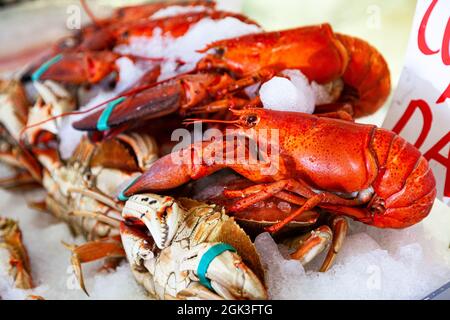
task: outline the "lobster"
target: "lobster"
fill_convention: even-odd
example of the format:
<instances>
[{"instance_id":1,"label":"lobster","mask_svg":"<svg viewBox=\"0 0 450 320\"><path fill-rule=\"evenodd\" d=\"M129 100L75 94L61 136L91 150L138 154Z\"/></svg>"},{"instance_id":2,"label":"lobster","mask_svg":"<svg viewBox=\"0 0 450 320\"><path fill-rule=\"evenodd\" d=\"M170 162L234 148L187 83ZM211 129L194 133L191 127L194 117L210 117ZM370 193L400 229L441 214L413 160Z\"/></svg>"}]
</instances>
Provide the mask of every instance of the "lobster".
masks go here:
<instances>
[{"instance_id":1,"label":"lobster","mask_svg":"<svg viewBox=\"0 0 450 320\"><path fill-rule=\"evenodd\" d=\"M275 195L291 203L297 204L301 207L280 222L267 228L272 233L278 231L295 218L316 207L322 208L334 214L344 215L378 228L404 228L419 222L430 213L436 193L436 182L427 161L416 148L394 133L371 125L357 124L349 121L320 117L301 113L256 109L234 110L236 120L222 121L230 126L227 134L208 142L198 142L164 157L155 162L153 166L123 192L124 196L150 191L155 192L169 190L228 167L256 184L242 190L227 190L224 194L229 197L238 199L229 209L235 212L241 211L255 203ZM238 136L257 143L257 152L261 153L262 161L249 150L248 142L228 147L224 140ZM224 161L213 156L219 152L228 159L235 159L239 147L245 150L236 161ZM275 129L278 134L278 141L269 140L266 132ZM271 149L265 154L260 146L266 146ZM278 151L271 156L273 148ZM252 161L245 161L247 156Z\"/></svg>"},{"instance_id":2,"label":"lobster","mask_svg":"<svg viewBox=\"0 0 450 320\"><path fill-rule=\"evenodd\" d=\"M115 107L110 116L108 123L111 128L132 122L143 124L146 120L176 112L183 116L191 114L216 112L236 108L261 106L260 100L252 101L242 97L242 90L254 84L264 82L288 69L300 70L310 80L321 84L332 83L330 91L335 91L333 100L327 105L319 106L318 111L323 110L327 113L334 112L351 104L352 108L351 112L357 117L375 112L384 103L390 92L390 74L385 60L378 51L363 40L344 35L335 34L328 23L316 26L304 27L289 30L247 35L241 37L215 42L201 51L207 55L197 63L197 67L190 73L181 75L150 87L146 86L141 90L137 89L123 101ZM102 114L102 110L74 123L74 127L79 130L96 130L96 125ZM345 83L339 86L340 79Z\"/></svg>"},{"instance_id":3,"label":"lobster","mask_svg":"<svg viewBox=\"0 0 450 320\"><path fill-rule=\"evenodd\" d=\"M155 24L157 20L161 25L165 18L152 18L151 16L158 11L175 5L169 1L158 2L136 6L123 7L116 9L110 17L105 19L100 19L96 17L90 9L85 0L80 0L86 13L91 18L92 23L82 27L79 31L60 40L41 58L37 61L33 62L24 73L22 79L27 80L31 77L32 73L38 69L41 65L47 61L54 61L55 57L60 58L61 54L70 54L83 52L104 51L105 58L106 60L107 52L113 49L122 34L117 33L118 29L125 33L126 26L141 25L146 24L150 27ZM200 7L204 8L205 15L213 11L215 7L215 2L211 1L185 1L176 3L177 8L183 7L184 16L189 20L189 12L195 13L195 9ZM175 17L170 16L165 19L175 22L182 20ZM77 62L82 65L80 61Z\"/></svg>"},{"instance_id":4,"label":"lobster","mask_svg":"<svg viewBox=\"0 0 450 320\"><path fill-rule=\"evenodd\" d=\"M243 15L220 11L202 11L154 19L148 19L129 22L112 24L102 28L76 46L55 51L52 58L35 70L33 80L50 80L77 85L98 83L110 74L117 70L116 60L121 57L128 57L134 60L145 60L158 63L165 57L156 57L148 58L116 53L111 49L127 43L134 37L146 37L150 38L160 36L166 39L175 39L183 36L193 26L203 19L208 18L214 20L220 20L229 17L235 18L247 24L257 24Z\"/></svg>"}]
</instances>

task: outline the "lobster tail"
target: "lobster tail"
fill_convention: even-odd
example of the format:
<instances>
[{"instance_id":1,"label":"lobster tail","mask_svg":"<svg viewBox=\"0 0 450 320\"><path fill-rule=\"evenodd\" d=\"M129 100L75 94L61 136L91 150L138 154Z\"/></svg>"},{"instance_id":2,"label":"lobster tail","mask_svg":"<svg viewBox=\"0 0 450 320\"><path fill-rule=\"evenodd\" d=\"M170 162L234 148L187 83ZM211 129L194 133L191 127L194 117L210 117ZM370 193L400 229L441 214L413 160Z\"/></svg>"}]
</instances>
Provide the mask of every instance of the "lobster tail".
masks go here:
<instances>
[{"instance_id":1,"label":"lobster tail","mask_svg":"<svg viewBox=\"0 0 450 320\"><path fill-rule=\"evenodd\" d=\"M347 95L341 98L345 100L350 100L354 106L355 117L367 116L377 111L384 103L390 94L391 88L390 72L387 64L380 52L364 40L340 34L336 35L347 50L349 57L349 63L342 77L346 86Z\"/></svg>"},{"instance_id":2,"label":"lobster tail","mask_svg":"<svg viewBox=\"0 0 450 320\"><path fill-rule=\"evenodd\" d=\"M376 129L373 138L371 146L378 163L379 173L373 184L375 194L369 205L372 215L372 223L378 227L401 228L407 227L420 221L428 215L432 207L436 193L436 184L435 179L427 161L415 147L400 137L395 135L391 132L381 129Z\"/></svg>"}]
</instances>

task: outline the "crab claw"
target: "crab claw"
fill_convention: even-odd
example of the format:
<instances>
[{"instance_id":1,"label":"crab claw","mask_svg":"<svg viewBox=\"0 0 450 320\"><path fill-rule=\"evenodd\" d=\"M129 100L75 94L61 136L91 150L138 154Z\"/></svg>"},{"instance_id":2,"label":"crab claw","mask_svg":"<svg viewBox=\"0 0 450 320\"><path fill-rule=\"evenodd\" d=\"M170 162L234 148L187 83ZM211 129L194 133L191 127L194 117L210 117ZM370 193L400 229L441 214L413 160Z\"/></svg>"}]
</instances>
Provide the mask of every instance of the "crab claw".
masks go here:
<instances>
[{"instance_id":1,"label":"crab claw","mask_svg":"<svg viewBox=\"0 0 450 320\"><path fill-rule=\"evenodd\" d=\"M184 209L172 198L167 196L159 196L151 194L139 194L131 197L126 203L123 210L122 215L125 219L133 218L139 220L144 223L150 232L158 248L163 249L169 246L178 228L186 213Z\"/></svg>"},{"instance_id":2,"label":"crab claw","mask_svg":"<svg viewBox=\"0 0 450 320\"><path fill-rule=\"evenodd\" d=\"M79 85L88 84L94 84L99 82L111 73L116 70L116 66L115 62L120 56L110 51L100 51L98 52L71 52L57 55L40 66L33 74L32 79L36 81L52 80L69 84Z\"/></svg>"}]
</instances>

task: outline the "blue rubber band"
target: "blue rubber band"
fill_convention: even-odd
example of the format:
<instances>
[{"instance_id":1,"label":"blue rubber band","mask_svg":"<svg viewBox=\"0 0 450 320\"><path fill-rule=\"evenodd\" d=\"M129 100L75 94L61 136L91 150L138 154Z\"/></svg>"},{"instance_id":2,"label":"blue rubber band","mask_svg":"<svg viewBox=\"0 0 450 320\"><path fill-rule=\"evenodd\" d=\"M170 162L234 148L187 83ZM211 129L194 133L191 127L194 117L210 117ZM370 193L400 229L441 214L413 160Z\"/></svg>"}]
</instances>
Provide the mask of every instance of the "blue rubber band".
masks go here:
<instances>
[{"instance_id":1,"label":"blue rubber band","mask_svg":"<svg viewBox=\"0 0 450 320\"><path fill-rule=\"evenodd\" d=\"M109 118L117 105L123 102L125 100L124 96L110 102L107 106L103 111L97 123L97 130L100 131L105 131L110 129L108 122Z\"/></svg>"},{"instance_id":2,"label":"blue rubber band","mask_svg":"<svg viewBox=\"0 0 450 320\"><path fill-rule=\"evenodd\" d=\"M125 202L125 201L129 200L129 197L125 196L124 193L125 192L141 177L139 176L134 179L133 180L126 188L121 191L117 197L118 200L121 201Z\"/></svg>"},{"instance_id":3,"label":"blue rubber band","mask_svg":"<svg viewBox=\"0 0 450 320\"><path fill-rule=\"evenodd\" d=\"M215 258L221 254L226 251L236 252L236 249L231 246L231 245L223 243L219 243L210 248L202 257L197 270L197 274L199 278L200 283L211 290L213 290L210 280L206 276L207 271L211 263Z\"/></svg>"},{"instance_id":4,"label":"blue rubber band","mask_svg":"<svg viewBox=\"0 0 450 320\"><path fill-rule=\"evenodd\" d=\"M53 65L60 61L63 57L63 55L61 54L59 54L49 60L43 64L42 64L40 68L33 73L31 77L32 81L39 81L40 77Z\"/></svg>"}]
</instances>

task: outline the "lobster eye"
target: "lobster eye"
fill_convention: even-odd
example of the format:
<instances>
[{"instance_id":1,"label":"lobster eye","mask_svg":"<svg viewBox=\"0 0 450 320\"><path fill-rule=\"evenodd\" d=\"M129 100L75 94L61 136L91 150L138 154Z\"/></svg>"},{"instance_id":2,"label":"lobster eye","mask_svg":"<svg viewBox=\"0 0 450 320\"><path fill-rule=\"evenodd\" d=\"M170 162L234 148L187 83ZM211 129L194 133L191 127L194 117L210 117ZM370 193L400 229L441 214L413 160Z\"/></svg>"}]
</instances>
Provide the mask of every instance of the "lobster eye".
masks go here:
<instances>
[{"instance_id":1,"label":"lobster eye","mask_svg":"<svg viewBox=\"0 0 450 320\"><path fill-rule=\"evenodd\" d=\"M251 115L247 116L245 121L248 126L252 126L256 125L257 121L258 121L258 117L255 115Z\"/></svg>"},{"instance_id":2,"label":"lobster eye","mask_svg":"<svg viewBox=\"0 0 450 320\"><path fill-rule=\"evenodd\" d=\"M214 49L214 52L216 56L221 57L225 54L225 48L221 47L218 47Z\"/></svg>"}]
</instances>

